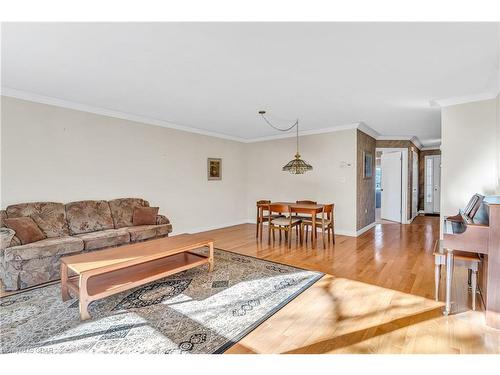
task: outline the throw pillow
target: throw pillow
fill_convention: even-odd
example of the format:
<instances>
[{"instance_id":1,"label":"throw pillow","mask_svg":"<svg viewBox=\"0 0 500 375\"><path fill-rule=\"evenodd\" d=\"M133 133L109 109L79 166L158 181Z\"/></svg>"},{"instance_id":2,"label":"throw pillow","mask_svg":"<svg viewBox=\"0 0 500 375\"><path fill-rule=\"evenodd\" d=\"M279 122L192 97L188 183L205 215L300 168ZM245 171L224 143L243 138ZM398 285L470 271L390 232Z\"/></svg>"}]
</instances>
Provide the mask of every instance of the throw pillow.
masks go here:
<instances>
[{"instance_id":1,"label":"throw pillow","mask_svg":"<svg viewBox=\"0 0 500 375\"><path fill-rule=\"evenodd\" d=\"M159 207L137 207L134 208L132 221L134 226L143 225L156 225L156 217L159 211Z\"/></svg>"},{"instance_id":2,"label":"throw pillow","mask_svg":"<svg viewBox=\"0 0 500 375\"><path fill-rule=\"evenodd\" d=\"M20 241L22 245L28 244L34 242L42 240L46 238L45 234L41 230L36 224L32 218L28 217L20 217L16 218L8 218L4 220L6 227L7 227L15 231L15 235Z\"/></svg>"}]
</instances>

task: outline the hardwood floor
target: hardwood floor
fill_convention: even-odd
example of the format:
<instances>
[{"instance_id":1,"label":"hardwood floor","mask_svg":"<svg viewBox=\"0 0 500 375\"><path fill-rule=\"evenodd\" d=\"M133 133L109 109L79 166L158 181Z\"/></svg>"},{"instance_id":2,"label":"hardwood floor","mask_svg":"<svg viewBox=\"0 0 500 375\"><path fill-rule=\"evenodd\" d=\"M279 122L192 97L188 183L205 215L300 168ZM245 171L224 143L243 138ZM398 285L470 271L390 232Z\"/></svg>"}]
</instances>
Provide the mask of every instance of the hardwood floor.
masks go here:
<instances>
[{"instance_id":1,"label":"hardwood floor","mask_svg":"<svg viewBox=\"0 0 500 375\"><path fill-rule=\"evenodd\" d=\"M442 314L444 295L444 279L441 284L440 302L434 301L434 259L432 254L434 242L439 236L439 217L417 217L411 225L389 224L379 224L373 229L358 237L337 236L335 245L330 244L324 250L320 240L316 249L311 248L310 242L301 246L295 241L288 250L285 240L268 245L266 232L262 242L255 240L255 224L246 224L205 232L215 239L215 247L295 266L324 272L325 276L254 330L226 352L230 354L239 353L500 353L500 331L485 326L484 315L481 311L470 312L471 298L466 286L466 270L459 267L455 268L453 303L454 314L446 318ZM478 308L482 309L479 297L477 301Z\"/></svg>"},{"instance_id":2,"label":"hardwood floor","mask_svg":"<svg viewBox=\"0 0 500 375\"><path fill-rule=\"evenodd\" d=\"M311 248L310 243L300 246L296 241L289 250L284 240L268 246L266 233L262 242L255 240L255 225L246 224L205 232L214 238L216 247L309 269L322 271L327 275L274 315L225 353L500 353L500 332L485 326L482 311L469 312L470 296L466 287L466 271L456 267L454 288L454 315L445 318L441 313L444 303L434 301L434 259L432 253L434 242L439 236L439 219L435 217L417 217L411 225L382 224L356 238L336 235L336 244L323 248L320 240L316 249Z\"/></svg>"}]
</instances>

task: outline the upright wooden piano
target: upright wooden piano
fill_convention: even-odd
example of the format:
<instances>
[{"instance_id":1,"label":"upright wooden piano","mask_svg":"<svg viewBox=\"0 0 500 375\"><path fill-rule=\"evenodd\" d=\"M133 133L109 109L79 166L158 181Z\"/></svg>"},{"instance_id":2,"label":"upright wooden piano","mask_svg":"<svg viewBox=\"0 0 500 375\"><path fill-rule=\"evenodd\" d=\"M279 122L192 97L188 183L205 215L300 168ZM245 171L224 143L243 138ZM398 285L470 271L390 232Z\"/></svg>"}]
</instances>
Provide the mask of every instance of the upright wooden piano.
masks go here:
<instances>
[{"instance_id":1,"label":"upright wooden piano","mask_svg":"<svg viewBox=\"0 0 500 375\"><path fill-rule=\"evenodd\" d=\"M483 259L482 292L486 310L486 322L489 326L500 330L500 196L493 196L485 197L476 193L464 210L460 210L458 215L445 218L442 244L447 253L447 260L446 300L445 315L451 311L451 287L453 271L453 250L458 250L479 253Z\"/></svg>"}]
</instances>

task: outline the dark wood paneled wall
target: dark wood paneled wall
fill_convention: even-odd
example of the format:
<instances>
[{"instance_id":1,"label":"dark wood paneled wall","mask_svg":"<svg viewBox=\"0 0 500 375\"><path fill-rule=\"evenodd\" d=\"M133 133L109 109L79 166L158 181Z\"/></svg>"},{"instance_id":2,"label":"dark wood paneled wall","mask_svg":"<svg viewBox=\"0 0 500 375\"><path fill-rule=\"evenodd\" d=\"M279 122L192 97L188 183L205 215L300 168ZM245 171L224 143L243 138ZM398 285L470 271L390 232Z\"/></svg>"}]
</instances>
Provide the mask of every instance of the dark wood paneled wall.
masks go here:
<instances>
[{"instance_id":1,"label":"dark wood paneled wall","mask_svg":"<svg viewBox=\"0 0 500 375\"><path fill-rule=\"evenodd\" d=\"M357 222L357 231L372 223L375 222L375 157L376 139L359 130L357 132L357 206L356 210ZM366 179L363 177L364 161L364 152L368 152L372 154L372 169L373 173L372 177Z\"/></svg>"},{"instance_id":2,"label":"dark wood paneled wall","mask_svg":"<svg viewBox=\"0 0 500 375\"><path fill-rule=\"evenodd\" d=\"M418 209L423 211L424 209L424 194L425 172L425 156L428 155L441 155L441 150L424 150L420 152L419 159L419 200Z\"/></svg>"}]
</instances>

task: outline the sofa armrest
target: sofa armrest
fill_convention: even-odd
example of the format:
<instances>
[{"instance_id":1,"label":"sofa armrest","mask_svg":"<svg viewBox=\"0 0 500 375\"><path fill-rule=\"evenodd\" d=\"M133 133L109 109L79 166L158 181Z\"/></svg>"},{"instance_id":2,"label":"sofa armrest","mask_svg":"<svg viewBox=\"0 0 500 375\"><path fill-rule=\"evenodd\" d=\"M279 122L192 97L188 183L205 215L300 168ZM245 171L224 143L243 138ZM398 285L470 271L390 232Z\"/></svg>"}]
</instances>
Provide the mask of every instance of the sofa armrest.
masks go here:
<instances>
[{"instance_id":1,"label":"sofa armrest","mask_svg":"<svg viewBox=\"0 0 500 375\"><path fill-rule=\"evenodd\" d=\"M168 224L170 223L169 219L166 216L162 215L157 215L156 219L156 223L157 225Z\"/></svg>"},{"instance_id":2,"label":"sofa armrest","mask_svg":"<svg viewBox=\"0 0 500 375\"><path fill-rule=\"evenodd\" d=\"M3 227L1 228L0 229L0 250L4 250L6 248L11 247L11 242L12 240L15 236L15 231L9 228Z\"/></svg>"}]
</instances>

